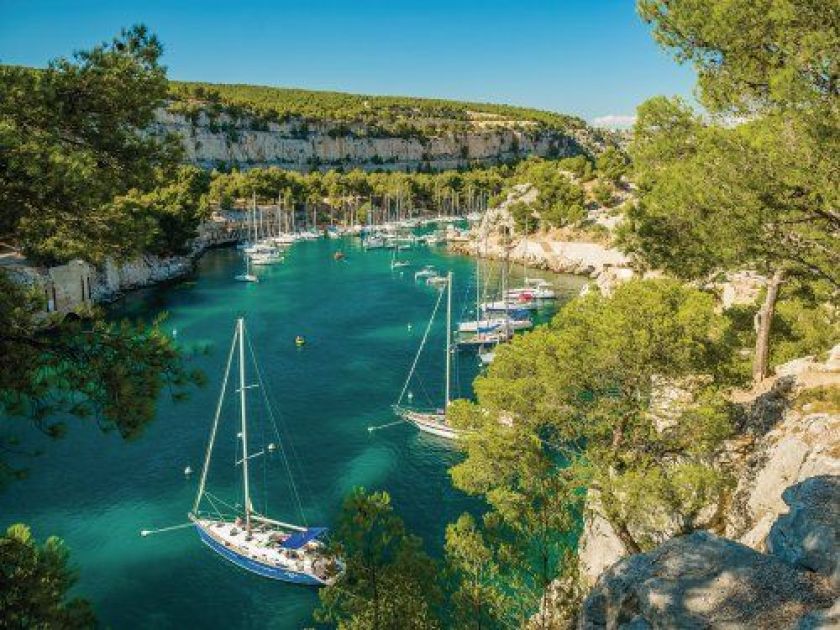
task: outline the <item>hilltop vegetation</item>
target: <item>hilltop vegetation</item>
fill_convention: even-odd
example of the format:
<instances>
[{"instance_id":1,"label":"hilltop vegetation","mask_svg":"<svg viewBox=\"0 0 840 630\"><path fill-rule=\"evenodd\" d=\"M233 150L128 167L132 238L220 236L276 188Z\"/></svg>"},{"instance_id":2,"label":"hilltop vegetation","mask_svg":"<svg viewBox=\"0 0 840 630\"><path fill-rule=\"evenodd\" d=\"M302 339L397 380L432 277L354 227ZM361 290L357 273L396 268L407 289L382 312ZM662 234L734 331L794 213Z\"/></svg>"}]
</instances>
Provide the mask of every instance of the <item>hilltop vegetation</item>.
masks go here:
<instances>
[{"instance_id":1,"label":"hilltop vegetation","mask_svg":"<svg viewBox=\"0 0 840 630\"><path fill-rule=\"evenodd\" d=\"M202 111L214 117L225 112L234 119L251 118L254 128L267 128L268 123L286 123L297 121L305 123L336 122L332 132L337 135L397 136L422 138L445 133L457 133L483 126L505 124L538 133L544 131L569 132L587 130L588 126L582 119L553 112L516 106L411 97L362 95L334 92L235 84L231 85L187 82L170 82L169 94L173 100L170 110L194 119Z\"/></svg>"}]
</instances>

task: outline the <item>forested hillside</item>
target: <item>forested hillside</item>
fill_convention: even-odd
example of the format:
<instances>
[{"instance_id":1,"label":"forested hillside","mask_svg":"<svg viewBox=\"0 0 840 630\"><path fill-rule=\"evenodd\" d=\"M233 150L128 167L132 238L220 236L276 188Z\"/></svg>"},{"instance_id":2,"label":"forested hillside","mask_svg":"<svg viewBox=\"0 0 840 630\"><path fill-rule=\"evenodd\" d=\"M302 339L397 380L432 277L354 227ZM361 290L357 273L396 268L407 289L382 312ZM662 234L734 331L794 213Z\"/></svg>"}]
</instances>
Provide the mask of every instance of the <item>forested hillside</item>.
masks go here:
<instances>
[{"instance_id":1,"label":"forested hillside","mask_svg":"<svg viewBox=\"0 0 840 630\"><path fill-rule=\"evenodd\" d=\"M257 123L284 122L299 118L309 122L330 121L337 122L336 134L350 134L349 124L362 124L370 128L372 135L399 136L412 135L427 136L447 132L465 131L478 127L519 124L522 128L545 129L567 132L586 129L587 125L582 119L558 113L516 106L399 96L377 96L239 84L215 84L188 82L170 82L170 94L174 100L171 110L192 115L203 109L226 114L236 118L246 116L253 118Z\"/></svg>"}]
</instances>

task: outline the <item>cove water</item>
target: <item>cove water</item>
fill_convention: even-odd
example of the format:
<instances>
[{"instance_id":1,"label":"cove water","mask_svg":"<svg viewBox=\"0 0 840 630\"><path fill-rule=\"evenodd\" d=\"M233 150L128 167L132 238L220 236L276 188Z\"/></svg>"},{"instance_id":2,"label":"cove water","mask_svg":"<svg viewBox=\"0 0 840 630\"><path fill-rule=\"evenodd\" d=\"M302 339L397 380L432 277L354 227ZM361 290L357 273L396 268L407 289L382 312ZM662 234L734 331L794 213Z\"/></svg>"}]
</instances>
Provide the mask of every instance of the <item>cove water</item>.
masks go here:
<instances>
[{"instance_id":1,"label":"cove water","mask_svg":"<svg viewBox=\"0 0 840 630\"><path fill-rule=\"evenodd\" d=\"M103 626L117 628L298 628L312 626L317 590L269 580L234 567L201 543L192 527L141 538L139 531L184 523L193 501L236 317L243 314L278 422L308 525L332 525L345 495L356 486L389 491L395 508L411 530L422 536L430 554L441 554L445 526L464 511L480 509L479 502L452 489L446 470L461 457L450 444L404 423L369 433L368 427L396 421L390 408L399 394L437 297L437 290L414 280L414 272L429 263L440 272L453 271L453 325L475 307L474 260L447 254L444 248L421 248L399 252L412 266L391 271L389 250L362 251L358 238L296 243L282 264L256 269L259 284L236 283L232 277L243 270L242 256L232 247L205 253L192 280L132 293L111 309L110 317L150 320L163 311L169 314L164 326L177 334L177 342L192 355L191 366L205 371L207 384L181 403L162 397L156 418L139 438L128 443L113 433L103 435L92 421L71 420L64 440L39 442L43 454L24 462L31 474L0 493L0 526L25 521L40 540L54 534L65 540L80 578L74 593L90 599ZM301 520L279 452L250 462L254 508L281 520ZM443 397L445 296L418 367L418 378L409 388L417 406L440 407ZM241 483L235 463L237 408L226 405L208 482L211 493L235 504ZM249 441L252 452L278 441L254 392L250 399ZM453 397L471 395L470 384L479 370L477 355L458 352L453 366ZM585 281L577 277L530 273L553 282L561 302L576 294ZM297 334L306 338L304 347L294 345ZM347 254L344 261L333 260L338 249ZM512 287L523 273L513 271ZM38 437L26 435L27 447ZM186 465L196 472L185 477Z\"/></svg>"}]
</instances>

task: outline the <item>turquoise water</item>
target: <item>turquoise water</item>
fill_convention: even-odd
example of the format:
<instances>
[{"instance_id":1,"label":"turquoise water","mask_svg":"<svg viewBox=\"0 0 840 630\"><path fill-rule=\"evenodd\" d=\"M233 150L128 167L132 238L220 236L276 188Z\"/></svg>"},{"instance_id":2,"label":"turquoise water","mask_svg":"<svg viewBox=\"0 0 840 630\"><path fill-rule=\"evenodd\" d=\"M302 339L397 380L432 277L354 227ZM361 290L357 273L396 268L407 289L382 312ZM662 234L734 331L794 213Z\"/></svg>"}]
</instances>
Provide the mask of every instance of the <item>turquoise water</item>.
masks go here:
<instances>
[{"instance_id":1,"label":"turquoise water","mask_svg":"<svg viewBox=\"0 0 840 630\"><path fill-rule=\"evenodd\" d=\"M200 260L195 278L187 282L133 293L111 309L114 317L150 318L164 310L170 314L165 326L176 331L179 344L196 355L191 362L207 374L209 383L184 402L161 401L156 419L141 438L127 443L114 434L104 435L89 422L73 421L66 439L42 444L44 454L30 462L32 474L0 495L1 526L20 521L29 523L38 537L55 534L66 540L80 574L78 593L92 600L102 623L115 628L300 628L311 624L311 613L317 602L316 590L267 580L233 567L202 545L190 528L143 538L138 531L184 523L195 494L198 476L184 477L185 465L199 470L236 316L244 314L271 399L280 414L283 442L294 449L290 457L308 524L331 524L346 493L355 486L387 490L410 527L424 538L430 553L440 553L446 523L480 504L452 489L446 471L460 456L447 443L403 424L371 433L366 428L394 421L390 408L400 390L437 296L436 290L414 282L413 272L425 263L454 272L453 318L474 304L473 263L467 258L447 255L444 249L416 249L402 254L413 263L401 273L389 270L390 251L362 252L358 239L296 243L283 264L256 271L263 281L252 285L232 281L243 266L235 249L211 250ZM252 463L255 506L277 518L299 520L278 455ZM443 397L443 318L439 316L418 369L420 380L410 387L416 404L440 405ZM239 483L235 467L235 413L226 413L208 483L216 494L235 502ZM468 397L478 366L474 353L457 355L452 393ZM252 449L273 440L255 398L251 434ZM566 297L577 292L584 281L574 277L545 274ZM347 253L346 261L336 263L331 255L339 248ZM303 348L294 347L296 334L308 340Z\"/></svg>"}]
</instances>

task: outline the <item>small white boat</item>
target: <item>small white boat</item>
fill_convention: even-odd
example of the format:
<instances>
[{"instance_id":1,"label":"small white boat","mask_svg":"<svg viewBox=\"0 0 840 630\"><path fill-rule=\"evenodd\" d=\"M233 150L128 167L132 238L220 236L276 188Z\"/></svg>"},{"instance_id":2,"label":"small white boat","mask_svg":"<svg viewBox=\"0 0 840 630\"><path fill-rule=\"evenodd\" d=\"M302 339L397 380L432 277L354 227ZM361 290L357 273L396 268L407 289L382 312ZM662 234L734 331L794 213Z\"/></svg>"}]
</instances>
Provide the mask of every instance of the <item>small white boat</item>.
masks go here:
<instances>
[{"instance_id":1,"label":"small white boat","mask_svg":"<svg viewBox=\"0 0 840 630\"><path fill-rule=\"evenodd\" d=\"M547 281L540 279L526 279L523 287L512 289L506 292L507 299L520 300L551 300L556 299L556 294L554 290Z\"/></svg>"},{"instance_id":2,"label":"small white boat","mask_svg":"<svg viewBox=\"0 0 840 630\"><path fill-rule=\"evenodd\" d=\"M444 276L431 276L426 279L426 284L429 286L441 287L446 286L448 282L448 278Z\"/></svg>"},{"instance_id":3,"label":"small white boat","mask_svg":"<svg viewBox=\"0 0 840 630\"><path fill-rule=\"evenodd\" d=\"M260 254L272 254L277 252L277 248L273 244L266 242L260 242L248 246L243 249L244 253L249 255Z\"/></svg>"},{"instance_id":4,"label":"small white boat","mask_svg":"<svg viewBox=\"0 0 840 630\"><path fill-rule=\"evenodd\" d=\"M380 236L376 235L370 235L365 238L363 242L363 246L365 250L378 249L382 249L388 247L385 239Z\"/></svg>"},{"instance_id":5,"label":"small white boat","mask_svg":"<svg viewBox=\"0 0 840 630\"><path fill-rule=\"evenodd\" d=\"M414 273L415 280L434 277L438 275L438 273L433 266L427 265L422 269Z\"/></svg>"},{"instance_id":6,"label":"small white boat","mask_svg":"<svg viewBox=\"0 0 840 630\"><path fill-rule=\"evenodd\" d=\"M489 331L494 329L507 327L511 330L526 330L533 327L533 322L529 317L511 316L506 317L496 317L486 318L479 320L470 320L459 323L458 332L468 333L484 331Z\"/></svg>"},{"instance_id":7,"label":"small white boat","mask_svg":"<svg viewBox=\"0 0 840 630\"><path fill-rule=\"evenodd\" d=\"M485 366L486 366L493 362L495 355L495 351L489 350L479 350L478 354L480 363Z\"/></svg>"},{"instance_id":8,"label":"small white boat","mask_svg":"<svg viewBox=\"0 0 840 630\"><path fill-rule=\"evenodd\" d=\"M395 406L396 413L405 420L413 424L422 431L447 439L454 440L460 438L460 431L457 429L447 424L445 414L440 412L420 412Z\"/></svg>"},{"instance_id":9,"label":"small white boat","mask_svg":"<svg viewBox=\"0 0 840 630\"><path fill-rule=\"evenodd\" d=\"M296 234L290 233L282 233L272 239L276 245L290 245L295 243L298 239Z\"/></svg>"},{"instance_id":10,"label":"small white boat","mask_svg":"<svg viewBox=\"0 0 840 630\"><path fill-rule=\"evenodd\" d=\"M262 253L249 256L253 265L262 266L266 266L280 263L284 260L283 256L278 253L280 252L274 252L270 253Z\"/></svg>"},{"instance_id":11,"label":"small white boat","mask_svg":"<svg viewBox=\"0 0 840 630\"><path fill-rule=\"evenodd\" d=\"M494 346L507 341L511 338L512 334L509 330L501 327L493 330L468 333L459 333L457 344L459 348L471 348L489 346Z\"/></svg>"},{"instance_id":12,"label":"small white boat","mask_svg":"<svg viewBox=\"0 0 840 630\"><path fill-rule=\"evenodd\" d=\"M254 283L259 282L259 278L251 273L251 263L250 259L247 255L245 258L246 266L245 273L234 276L234 280L241 282L249 282Z\"/></svg>"},{"instance_id":13,"label":"small white boat","mask_svg":"<svg viewBox=\"0 0 840 630\"><path fill-rule=\"evenodd\" d=\"M538 304L533 300L526 300L518 299L516 300L504 300L482 303L481 306L481 310L486 313L503 313L521 309L534 310L538 308Z\"/></svg>"}]
</instances>

